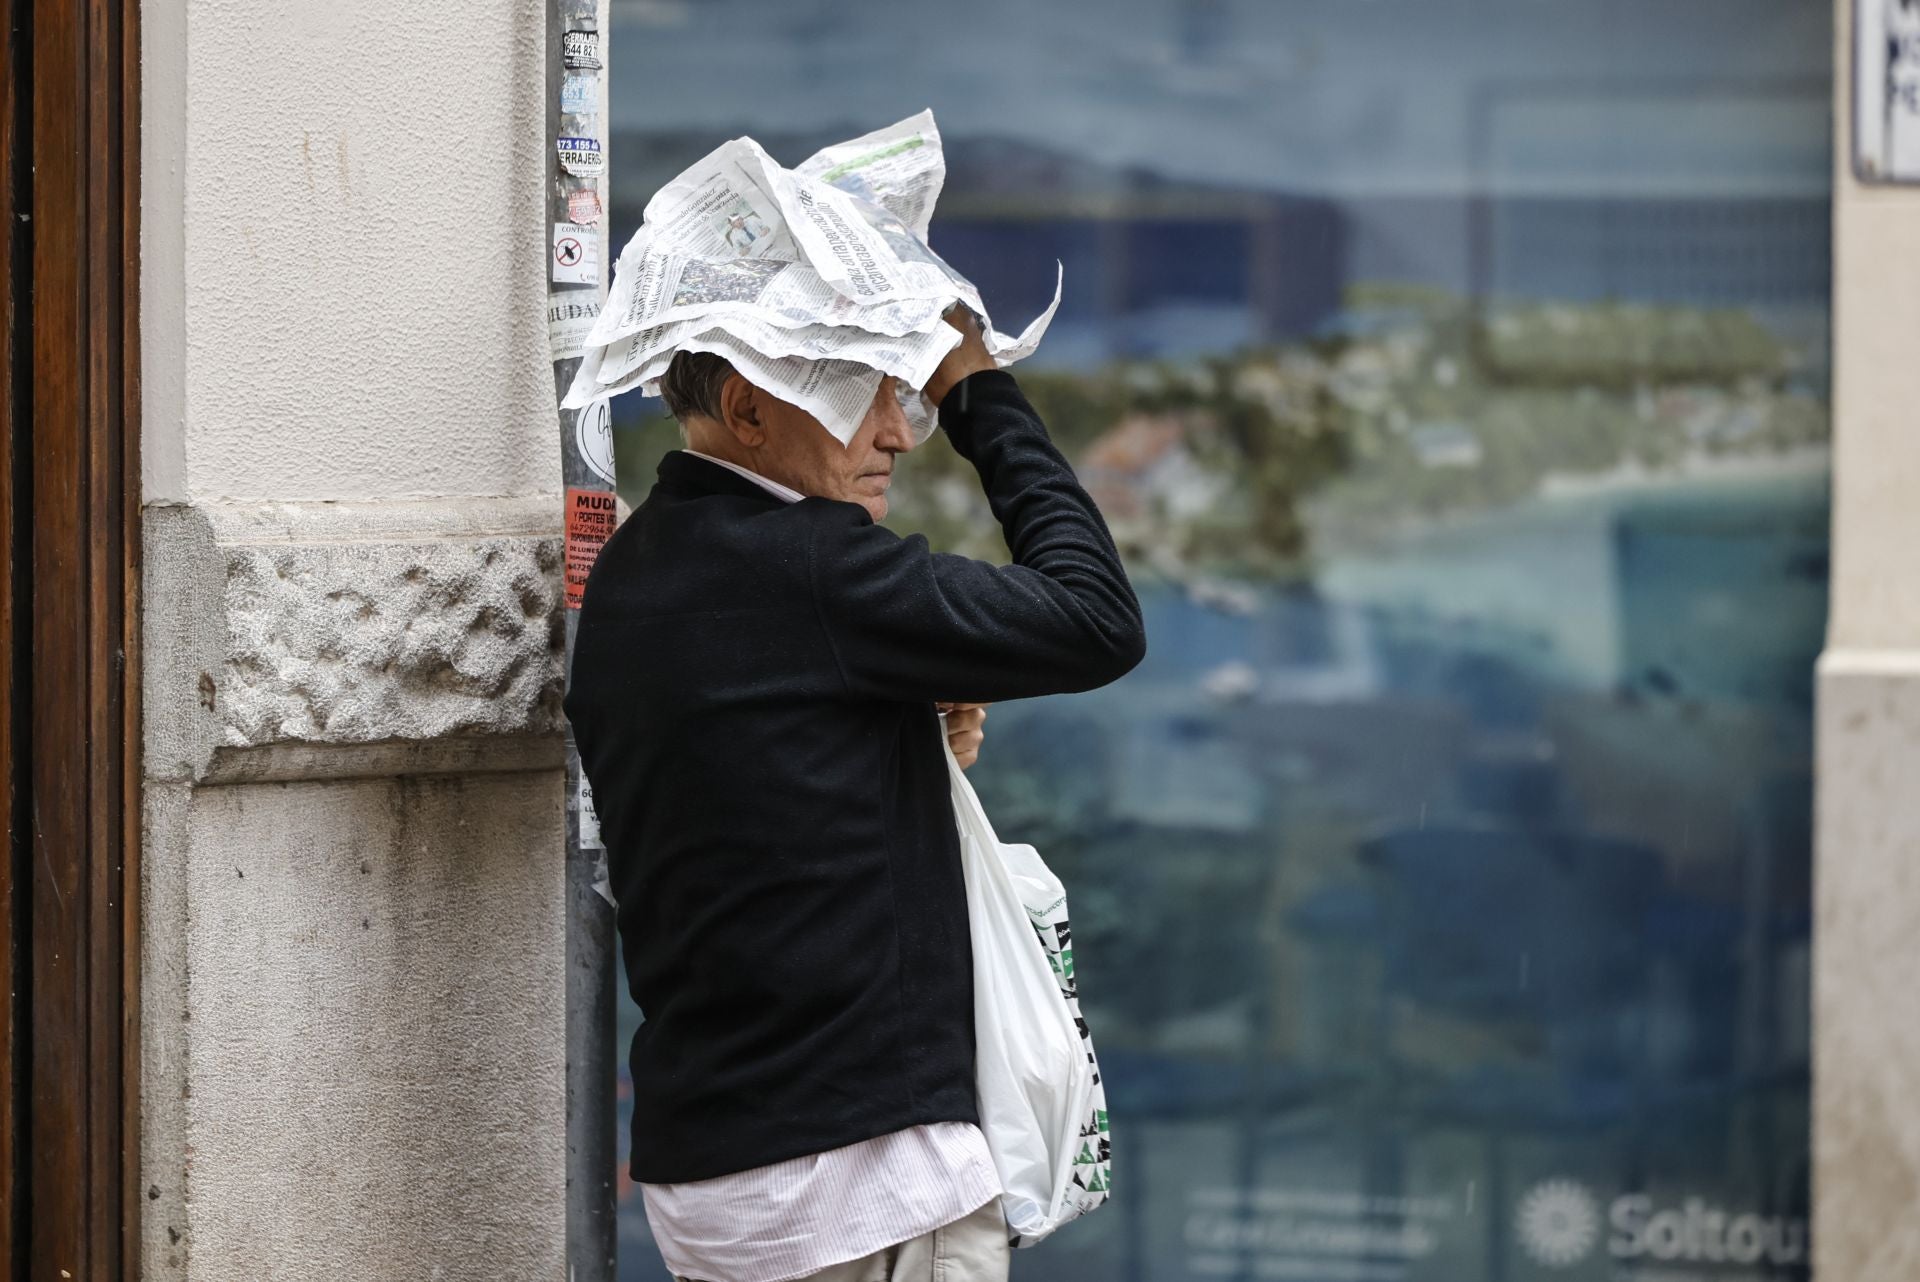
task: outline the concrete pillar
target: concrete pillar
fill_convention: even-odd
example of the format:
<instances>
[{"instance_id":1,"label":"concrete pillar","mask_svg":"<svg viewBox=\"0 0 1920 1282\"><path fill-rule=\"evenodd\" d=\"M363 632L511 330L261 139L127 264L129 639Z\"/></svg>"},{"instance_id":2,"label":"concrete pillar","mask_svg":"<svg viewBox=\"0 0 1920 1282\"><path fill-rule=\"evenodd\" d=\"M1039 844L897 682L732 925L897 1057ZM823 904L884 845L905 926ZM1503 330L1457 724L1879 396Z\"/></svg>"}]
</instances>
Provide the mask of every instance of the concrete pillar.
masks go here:
<instances>
[{"instance_id":1,"label":"concrete pillar","mask_svg":"<svg viewBox=\"0 0 1920 1282\"><path fill-rule=\"evenodd\" d=\"M142 1058L143 1266L148 1279L561 1278L564 1272L563 821L559 724L557 437L544 328L542 0L399 7L373 0L149 0L143 7L144 784Z\"/></svg>"},{"instance_id":2,"label":"concrete pillar","mask_svg":"<svg viewBox=\"0 0 1920 1282\"><path fill-rule=\"evenodd\" d=\"M1860 185L1851 175L1851 0L1836 0L1834 234L1834 533L1830 630L1818 677L1815 975L1815 1276L1840 1282L1911 1282L1920 1272L1920 1038L1920 705L1920 188Z\"/></svg>"}]
</instances>

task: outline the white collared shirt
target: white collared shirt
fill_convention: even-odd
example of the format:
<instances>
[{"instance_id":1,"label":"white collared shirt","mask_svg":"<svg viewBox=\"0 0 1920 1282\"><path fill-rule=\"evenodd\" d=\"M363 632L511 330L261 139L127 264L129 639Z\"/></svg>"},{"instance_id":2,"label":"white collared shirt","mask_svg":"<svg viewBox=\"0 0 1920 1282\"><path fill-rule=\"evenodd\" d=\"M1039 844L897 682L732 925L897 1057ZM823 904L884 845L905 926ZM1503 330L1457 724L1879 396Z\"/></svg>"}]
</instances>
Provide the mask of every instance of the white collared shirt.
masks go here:
<instances>
[{"instance_id":1,"label":"white collared shirt","mask_svg":"<svg viewBox=\"0 0 1920 1282\"><path fill-rule=\"evenodd\" d=\"M672 1184L640 1184L646 1215L661 1257L674 1276L718 1282L788 1282L882 1250L958 1220L1004 1191L981 1130L970 1122L946 1121L914 1126L842 1147L719 1177Z\"/></svg>"},{"instance_id":2,"label":"white collared shirt","mask_svg":"<svg viewBox=\"0 0 1920 1282\"><path fill-rule=\"evenodd\" d=\"M730 461L687 448L683 448L683 452L719 465L732 471L754 482L779 497L789 502L798 501L805 496L791 488Z\"/></svg>"},{"instance_id":3,"label":"white collared shirt","mask_svg":"<svg viewBox=\"0 0 1920 1282\"><path fill-rule=\"evenodd\" d=\"M718 1282L788 1282L845 1261L857 1259L960 1219L1004 1191L982 1131L970 1122L946 1121L911 1127L838 1148L704 1180L640 1186L645 1211L662 1260L675 1275ZM804 495L730 461L688 449L684 451L734 471L790 503Z\"/></svg>"}]
</instances>

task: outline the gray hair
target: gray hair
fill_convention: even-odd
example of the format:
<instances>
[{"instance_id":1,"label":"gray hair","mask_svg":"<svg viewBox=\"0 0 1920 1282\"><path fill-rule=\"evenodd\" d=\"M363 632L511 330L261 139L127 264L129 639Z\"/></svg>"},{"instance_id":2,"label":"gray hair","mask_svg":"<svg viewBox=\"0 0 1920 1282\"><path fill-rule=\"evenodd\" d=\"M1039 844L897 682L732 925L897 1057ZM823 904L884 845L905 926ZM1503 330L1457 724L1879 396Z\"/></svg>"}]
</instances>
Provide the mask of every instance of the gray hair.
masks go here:
<instances>
[{"instance_id":1,"label":"gray hair","mask_svg":"<svg viewBox=\"0 0 1920 1282\"><path fill-rule=\"evenodd\" d=\"M718 420L722 418L721 395L727 381L736 371L725 358L713 353L684 351L675 354L661 380L661 395L667 409L680 423L683 442L686 438L686 419L690 414Z\"/></svg>"}]
</instances>

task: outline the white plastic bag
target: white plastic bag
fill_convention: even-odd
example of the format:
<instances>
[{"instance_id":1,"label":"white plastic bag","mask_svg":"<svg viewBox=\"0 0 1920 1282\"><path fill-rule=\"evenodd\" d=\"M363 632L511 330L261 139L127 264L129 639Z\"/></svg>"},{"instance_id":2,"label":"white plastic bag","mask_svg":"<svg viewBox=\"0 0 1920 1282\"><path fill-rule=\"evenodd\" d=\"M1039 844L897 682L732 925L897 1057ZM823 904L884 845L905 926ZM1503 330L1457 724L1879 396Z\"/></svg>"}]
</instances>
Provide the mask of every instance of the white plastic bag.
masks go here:
<instances>
[{"instance_id":1,"label":"white plastic bag","mask_svg":"<svg viewBox=\"0 0 1920 1282\"><path fill-rule=\"evenodd\" d=\"M1089 1033L1079 1010L1064 889L1031 845L1000 844L973 789L945 740L966 888L973 956L977 1045L976 1082L982 1128L1004 1187L1001 1199L1012 1247L1029 1247L1108 1200L1110 1187L1110 1149L1105 1097Z\"/></svg>"}]
</instances>

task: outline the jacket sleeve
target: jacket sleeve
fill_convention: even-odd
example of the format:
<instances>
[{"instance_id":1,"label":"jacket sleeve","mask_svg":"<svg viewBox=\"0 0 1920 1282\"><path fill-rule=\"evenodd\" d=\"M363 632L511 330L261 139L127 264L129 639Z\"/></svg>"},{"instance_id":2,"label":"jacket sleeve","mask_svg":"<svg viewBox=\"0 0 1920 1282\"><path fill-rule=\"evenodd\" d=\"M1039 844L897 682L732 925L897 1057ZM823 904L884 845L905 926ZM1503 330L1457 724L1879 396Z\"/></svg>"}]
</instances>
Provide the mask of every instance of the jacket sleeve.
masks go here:
<instances>
[{"instance_id":1,"label":"jacket sleeve","mask_svg":"<svg viewBox=\"0 0 1920 1282\"><path fill-rule=\"evenodd\" d=\"M1013 558L1008 566L931 550L924 535L901 536L877 523L857 504L820 499L809 528L811 589L846 686L855 696L902 700L994 701L1095 688L1121 677L1143 658L1146 644L1140 608L1104 520L1009 373L993 370L974 373L951 389L940 407L940 421L954 447L975 466Z\"/></svg>"}]
</instances>

